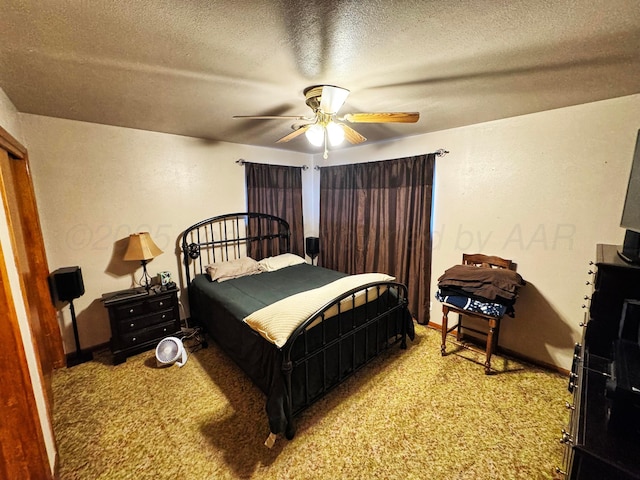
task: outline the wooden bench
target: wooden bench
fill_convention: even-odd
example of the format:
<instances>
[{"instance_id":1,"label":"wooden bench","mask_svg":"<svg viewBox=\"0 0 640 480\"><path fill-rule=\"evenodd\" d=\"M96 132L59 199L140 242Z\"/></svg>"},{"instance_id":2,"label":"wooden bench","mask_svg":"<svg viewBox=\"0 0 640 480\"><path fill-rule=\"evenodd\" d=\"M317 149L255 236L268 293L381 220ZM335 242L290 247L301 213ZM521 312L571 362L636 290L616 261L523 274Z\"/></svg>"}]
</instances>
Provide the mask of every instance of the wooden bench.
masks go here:
<instances>
[{"instance_id":1,"label":"wooden bench","mask_svg":"<svg viewBox=\"0 0 640 480\"><path fill-rule=\"evenodd\" d=\"M498 343L501 317L497 317L475 312L471 312L445 303L443 305L442 334L441 355L446 355L446 345L447 335L456 329L456 340L460 343L463 328L485 336L486 336L486 357L484 365L486 374L491 373L491 357L495 350ZM504 268L516 271L516 266L512 261L495 256L489 256L481 254L463 254L462 264L488 268ZM486 332L463 325L462 320L463 316L467 316L488 322L488 331ZM458 324L448 328L448 314L451 312L459 314Z\"/></svg>"}]
</instances>

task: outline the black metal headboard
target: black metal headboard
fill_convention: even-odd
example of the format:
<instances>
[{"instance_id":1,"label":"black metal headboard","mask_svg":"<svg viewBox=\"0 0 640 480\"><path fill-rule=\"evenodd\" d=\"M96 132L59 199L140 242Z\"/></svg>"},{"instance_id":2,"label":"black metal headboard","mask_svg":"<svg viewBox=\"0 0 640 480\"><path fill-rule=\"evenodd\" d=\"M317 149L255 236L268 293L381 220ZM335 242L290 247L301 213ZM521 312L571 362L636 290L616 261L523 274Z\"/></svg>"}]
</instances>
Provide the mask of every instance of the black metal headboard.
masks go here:
<instances>
[{"instance_id":1,"label":"black metal headboard","mask_svg":"<svg viewBox=\"0 0 640 480\"><path fill-rule=\"evenodd\" d=\"M199 222L186 229L182 235L182 240L181 244L185 274L186 286L194 276L204 272L204 267L212 263L227 261L247 256L258 260L290 251L290 230L288 222L281 218L267 214L252 212L244 212L217 216Z\"/></svg>"}]
</instances>

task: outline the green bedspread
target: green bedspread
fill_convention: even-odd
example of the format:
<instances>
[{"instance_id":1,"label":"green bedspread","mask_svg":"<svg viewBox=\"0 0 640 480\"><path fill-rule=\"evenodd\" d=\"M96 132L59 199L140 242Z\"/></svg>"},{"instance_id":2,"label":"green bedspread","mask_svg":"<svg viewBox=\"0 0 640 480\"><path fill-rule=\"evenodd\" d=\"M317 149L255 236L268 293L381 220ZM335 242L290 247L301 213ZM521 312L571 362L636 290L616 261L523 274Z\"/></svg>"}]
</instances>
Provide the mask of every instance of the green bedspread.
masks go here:
<instances>
[{"instance_id":1,"label":"green bedspread","mask_svg":"<svg viewBox=\"0 0 640 480\"><path fill-rule=\"evenodd\" d=\"M241 319L262 308L292 295L305 291L323 286L347 275L339 272L307 264L300 264L272 272L266 272L255 275L251 275L223 282L211 282L207 275L197 275L193 281L197 286L198 290L211 300L215 300L237 319Z\"/></svg>"}]
</instances>

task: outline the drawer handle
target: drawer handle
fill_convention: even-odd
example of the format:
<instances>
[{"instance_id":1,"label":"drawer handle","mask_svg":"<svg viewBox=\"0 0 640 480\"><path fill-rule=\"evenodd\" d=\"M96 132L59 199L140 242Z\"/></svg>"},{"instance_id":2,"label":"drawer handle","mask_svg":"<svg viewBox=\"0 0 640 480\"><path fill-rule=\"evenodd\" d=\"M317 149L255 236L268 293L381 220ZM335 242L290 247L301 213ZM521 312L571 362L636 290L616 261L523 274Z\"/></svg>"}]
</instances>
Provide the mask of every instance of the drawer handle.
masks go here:
<instances>
[{"instance_id":1,"label":"drawer handle","mask_svg":"<svg viewBox=\"0 0 640 480\"><path fill-rule=\"evenodd\" d=\"M134 311L134 310L132 307L129 311L129 313L133 313Z\"/></svg>"},{"instance_id":2,"label":"drawer handle","mask_svg":"<svg viewBox=\"0 0 640 480\"><path fill-rule=\"evenodd\" d=\"M166 318L166 314L163 314L161 318L164 319Z\"/></svg>"},{"instance_id":3,"label":"drawer handle","mask_svg":"<svg viewBox=\"0 0 640 480\"><path fill-rule=\"evenodd\" d=\"M132 340L134 342L137 340L136 337L133 337Z\"/></svg>"},{"instance_id":4,"label":"drawer handle","mask_svg":"<svg viewBox=\"0 0 640 480\"><path fill-rule=\"evenodd\" d=\"M164 327L163 332L166 332L167 330L167 328L165 328Z\"/></svg>"},{"instance_id":5,"label":"drawer handle","mask_svg":"<svg viewBox=\"0 0 640 480\"><path fill-rule=\"evenodd\" d=\"M161 300L159 303L160 306L163 306L164 304Z\"/></svg>"},{"instance_id":6,"label":"drawer handle","mask_svg":"<svg viewBox=\"0 0 640 480\"><path fill-rule=\"evenodd\" d=\"M131 328L135 327L135 325L136 324L132 323L130 325Z\"/></svg>"},{"instance_id":7,"label":"drawer handle","mask_svg":"<svg viewBox=\"0 0 640 480\"><path fill-rule=\"evenodd\" d=\"M560 443L565 444L572 444L573 442L573 440L571 436L568 432L563 429L562 430L562 436L560 442Z\"/></svg>"}]
</instances>

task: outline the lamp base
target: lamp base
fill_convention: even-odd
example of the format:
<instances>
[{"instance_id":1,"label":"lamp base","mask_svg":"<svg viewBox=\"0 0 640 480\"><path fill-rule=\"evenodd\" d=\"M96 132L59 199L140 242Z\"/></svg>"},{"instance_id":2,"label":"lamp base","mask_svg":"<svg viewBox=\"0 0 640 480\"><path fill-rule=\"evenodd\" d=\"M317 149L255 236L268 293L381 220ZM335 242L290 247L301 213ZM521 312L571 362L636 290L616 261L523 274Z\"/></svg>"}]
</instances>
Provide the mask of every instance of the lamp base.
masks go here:
<instances>
[{"instance_id":1,"label":"lamp base","mask_svg":"<svg viewBox=\"0 0 640 480\"><path fill-rule=\"evenodd\" d=\"M146 264L147 264L147 260L142 260L141 262L143 269L143 275L140 280L140 285L145 288L147 292L150 290L151 286L151 278L147 271Z\"/></svg>"}]
</instances>

